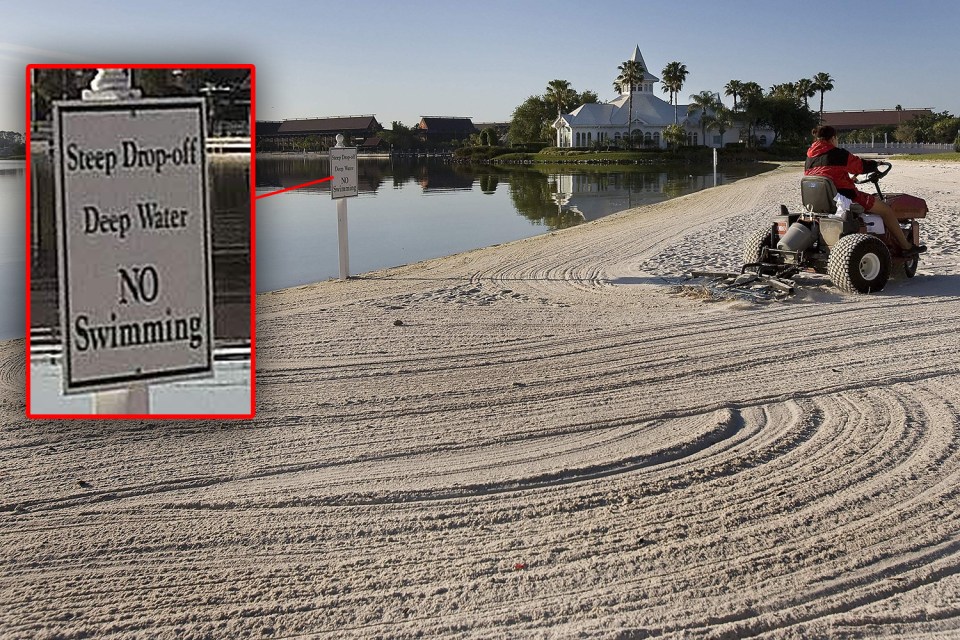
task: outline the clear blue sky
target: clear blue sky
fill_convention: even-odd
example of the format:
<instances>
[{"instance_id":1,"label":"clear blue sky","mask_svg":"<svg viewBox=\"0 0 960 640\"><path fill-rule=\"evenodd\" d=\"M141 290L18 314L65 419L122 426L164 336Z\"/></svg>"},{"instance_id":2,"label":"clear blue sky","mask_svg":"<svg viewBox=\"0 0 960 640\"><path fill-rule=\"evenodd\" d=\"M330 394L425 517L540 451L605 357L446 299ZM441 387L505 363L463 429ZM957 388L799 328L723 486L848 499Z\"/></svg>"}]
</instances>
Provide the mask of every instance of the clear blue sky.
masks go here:
<instances>
[{"instance_id":1,"label":"clear blue sky","mask_svg":"<svg viewBox=\"0 0 960 640\"><path fill-rule=\"evenodd\" d=\"M638 46L655 74L674 59L685 64L690 72L680 100L702 90L721 91L728 80L757 81L763 88L828 71L835 80L835 90L825 95L826 110L927 107L960 115L960 4L954 0L890 0L817 2L772 0L595 1L487 0L473 3L456 0L357 0L301 2L171 0L147 2L34 1L7 6L0 38L0 129L23 130L24 66L29 62L194 63L254 63L257 67L257 116L260 120L371 113L387 126L394 120L414 125L421 115L469 115L476 122L508 120L514 108L529 95L543 93L548 80L568 79L576 89L597 91L602 99L611 99L616 68Z\"/></svg>"}]
</instances>

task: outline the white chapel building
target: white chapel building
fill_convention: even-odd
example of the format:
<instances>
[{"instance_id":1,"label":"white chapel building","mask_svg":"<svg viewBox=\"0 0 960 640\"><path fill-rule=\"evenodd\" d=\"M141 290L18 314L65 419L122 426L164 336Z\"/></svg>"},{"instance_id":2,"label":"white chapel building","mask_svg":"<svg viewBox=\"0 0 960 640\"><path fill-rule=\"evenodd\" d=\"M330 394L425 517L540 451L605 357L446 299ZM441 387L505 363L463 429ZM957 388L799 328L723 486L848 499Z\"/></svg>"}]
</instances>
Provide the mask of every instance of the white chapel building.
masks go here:
<instances>
[{"instance_id":1,"label":"white chapel building","mask_svg":"<svg viewBox=\"0 0 960 640\"><path fill-rule=\"evenodd\" d=\"M717 131L706 130L706 140L701 140L700 112L687 113L688 105L672 105L655 94L654 86L661 80L651 74L638 45L630 59L641 64L646 71L640 83L631 87L633 96L632 105L633 122L629 129L635 136L637 131L642 132L645 144L661 147L666 147L662 133L667 126L677 123L686 130L688 144L716 147L721 146L721 138ZM625 92L609 103L584 104L571 112L558 117L553 124L557 132L556 143L558 147L588 147L597 142L614 141L628 136L628 121L630 106L630 93ZM723 143L736 141L737 129L726 132ZM766 141L761 139L761 144L765 145Z\"/></svg>"}]
</instances>

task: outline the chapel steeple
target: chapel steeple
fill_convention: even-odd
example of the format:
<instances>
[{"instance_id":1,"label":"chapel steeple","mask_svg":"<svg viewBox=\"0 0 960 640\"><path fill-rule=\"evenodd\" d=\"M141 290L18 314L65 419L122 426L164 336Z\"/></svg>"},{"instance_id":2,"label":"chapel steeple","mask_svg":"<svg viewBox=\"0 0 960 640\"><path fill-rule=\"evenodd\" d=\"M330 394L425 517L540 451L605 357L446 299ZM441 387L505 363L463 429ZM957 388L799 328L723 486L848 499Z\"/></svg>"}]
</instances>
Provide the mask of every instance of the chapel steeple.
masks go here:
<instances>
[{"instance_id":1,"label":"chapel steeple","mask_svg":"<svg viewBox=\"0 0 960 640\"><path fill-rule=\"evenodd\" d=\"M632 55L629 59L636 62L638 61L645 71L642 81L631 88L635 92L642 92L649 93L653 92L653 84L661 80L653 75L644 60L638 45ZM626 95L626 91L622 91L621 95Z\"/></svg>"}]
</instances>

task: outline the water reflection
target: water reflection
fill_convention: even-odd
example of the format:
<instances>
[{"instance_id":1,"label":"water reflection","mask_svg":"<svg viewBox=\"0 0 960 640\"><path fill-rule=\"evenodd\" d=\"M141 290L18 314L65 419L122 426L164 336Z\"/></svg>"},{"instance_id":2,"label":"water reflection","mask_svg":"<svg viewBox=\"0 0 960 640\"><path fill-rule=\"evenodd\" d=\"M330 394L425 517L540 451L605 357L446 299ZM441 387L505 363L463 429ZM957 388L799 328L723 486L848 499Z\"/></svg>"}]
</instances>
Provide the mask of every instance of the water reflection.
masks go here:
<instances>
[{"instance_id":1,"label":"water reflection","mask_svg":"<svg viewBox=\"0 0 960 640\"><path fill-rule=\"evenodd\" d=\"M510 198L517 212L533 222L553 230L575 226L585 220L583 214L567 204L569 196L562 191L563 186L556 176L550 176L535 170L523 170L519 171L508 171L506 176L510 192Z\"/></svg>"},{"instance_id":2,"label":"water reflection","mask_svg":"<svg viewBox=\"0 0 960 640\"><path fill-rule=\"evenodd\" d=\"M360 158L358 176L360 197L349 200L350 273L355 274L465 251L569 227L633 207L655 203L714 185L712 171L615 165L570 167L564 166L466 165L430 158L412 159ZM335 209L329 199L329 183L321 183L275 197L260 199L257 208L257 290L268 291L338 276ZM329 176L329 162L322 156L258 157L256 171L258 195ZM761 172L761 165L744 165L718 173L718 184Z\"/></svg>"},{"instance_id":3,"label":"water reflection","mask_svg":"<svg viewBox=\"0 0 960 640\"><path fill-rule=\"evenodd\" d=\"M713 186L713 174L700 168L663 169L646 166L611 165L586 169L561 166L487 165L454 164L444 160L430 159L411 160L407 159L361 158L358 177L360 193L376 195L385 188L401 189L408 185L419 186L423 193L476 190L490 196L505 186L509 190L516 212L534 222L555 229L599 218L624 209L658 202ZM261 157L257 162L257 186L261 193L293 186L329 175L329 163L325 157L307 155L292 157ZM755 164L726 168L717 174L717 183L722 184L763 171L766 167ZM305 192L329 193L329 182L303 188Z\"/></svg>"},{"instance_id":4,"label":"water reflection","mask_svg":"<svg viewBox=\"0 0 960 640\"><path fill-rule=\"evenodd\" d=\"M626 209L656 203L714 186L712 174L691 174L686 171L663 172L633 171L598 174L579 173L550 175L549 179L554 186L555 201L559 209L577 213L584 221L594 220ZM717 175L717 184L722 184L747 175L752 175L749 171L727 172Z\"/></svg>"},{"instance_id":5,"label":"water reflection","mask_svg":"<svg viewBox=\"0 0 960 640\"><path fill-rule=\"evenodd\" d=\"M653 203L713 186L713 174L700 168L659 169L646 166L612 166L581 169L562 166L486 165L454 164L443 160L427 159L412 161L407 159L361 158L358 178L361 193L376 194L386 185L398 190L408 184L418 185L424 193L435 191L468 191L478 188L481 193L493 195L502 183L519 194L515 201L518 212L535 221L556 217L560 226L568 226L566 219L555 215L566 209L572 209L589 221L623 209L612 209L606 200L613 200L618 207L624 201L627 207ZM263 157L257 161L257 187L266 191L294 186L329 174L329 162L318 155L292 157ZM717 174L717 183L722 184L763 171L766 166L754 164L726 168ZM311 192L329 193L329 183L324 183L303 189ZM559 206L559 211L551 212L542 207L549 203Z\"/></svg>"},{"instance_id":6,"label":"water reflection","mask_svg":"<svg viewBox=\"0 0 960 640\"><path fill-rule=\"evenodd\" d=\"M24 238L25 233L24 194L25 165L23 161L0 160L0 298L3 302L0 306L0 340L23 336L24 330L25 309Z\"/></svg>"}]
</instances>

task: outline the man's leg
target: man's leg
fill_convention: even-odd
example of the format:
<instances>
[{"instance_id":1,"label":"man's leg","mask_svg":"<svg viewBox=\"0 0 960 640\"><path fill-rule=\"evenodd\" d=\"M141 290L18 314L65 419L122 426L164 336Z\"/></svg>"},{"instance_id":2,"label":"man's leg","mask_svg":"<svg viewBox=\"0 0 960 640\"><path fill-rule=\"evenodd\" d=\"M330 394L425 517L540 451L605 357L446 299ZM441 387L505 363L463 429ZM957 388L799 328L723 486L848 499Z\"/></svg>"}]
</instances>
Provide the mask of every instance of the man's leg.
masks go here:
<instances>
[{"instance_id":1,"label":"man's leg","mask_svg":"<svg viewBox=\"0 0 960 640\"><path fill-rule=\"evenodd\" d=\"M869 212L881 216L885 227L890 233L901 248L905 250L912 247L912 242L908 241L899 225L896 215L892 208L886 203L877 199Z\"/></svg>"}]
</instances>

